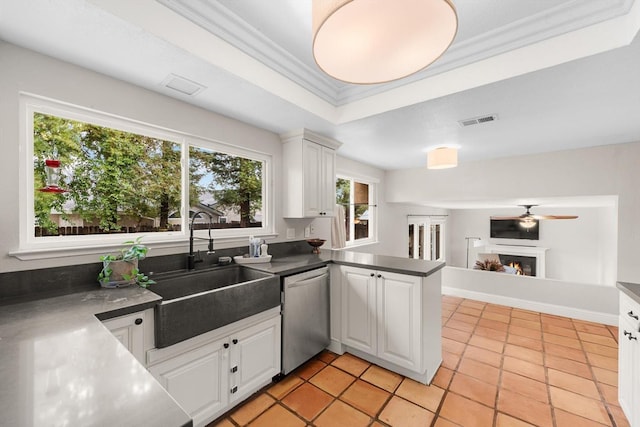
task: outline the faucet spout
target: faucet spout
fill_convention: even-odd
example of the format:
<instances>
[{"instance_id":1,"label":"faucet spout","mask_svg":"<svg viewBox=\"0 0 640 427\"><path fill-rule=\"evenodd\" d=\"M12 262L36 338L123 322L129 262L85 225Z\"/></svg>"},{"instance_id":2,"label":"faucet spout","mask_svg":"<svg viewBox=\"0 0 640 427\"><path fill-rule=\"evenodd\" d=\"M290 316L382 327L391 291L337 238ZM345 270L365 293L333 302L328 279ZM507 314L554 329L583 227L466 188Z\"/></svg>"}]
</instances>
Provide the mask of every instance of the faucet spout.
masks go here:
<instances>
[{"instance_id":1,"label":"faucet spout","mask_svg":"<svg viewBox=\"0 0 640 427\"><path fill-rule=\"evenodd\" d=\"M215 253L214 248L214 241L211 232L212 225L214 221L212 216L210 213L203 211L198 211L191 217L190 228L189 249L189 253L187 257L187 268L191 270L195 269L195 264L203 261L199 256L199 251L196 253L194 253L194 239L202 239L199 237L194 237L194 231L193 229L195 220L199 215L204 214L209 217L208 230L208 249L207 254L211 254Z\"/></svg>"}]
</instances>

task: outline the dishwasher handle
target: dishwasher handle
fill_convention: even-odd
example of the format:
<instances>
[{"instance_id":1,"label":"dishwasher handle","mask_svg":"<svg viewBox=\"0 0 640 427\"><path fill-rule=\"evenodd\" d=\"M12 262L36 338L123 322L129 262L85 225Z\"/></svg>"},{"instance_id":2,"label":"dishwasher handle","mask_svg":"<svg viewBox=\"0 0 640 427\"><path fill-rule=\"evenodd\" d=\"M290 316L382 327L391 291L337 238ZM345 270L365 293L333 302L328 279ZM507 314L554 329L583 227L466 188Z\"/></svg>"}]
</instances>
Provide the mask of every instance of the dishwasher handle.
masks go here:
<instances>
[{"instance_id":1,"label":"dishwasher handle","mask_svg":"<svg viewBox=\"0 0 640 427\"><path fill-rule=\"evenodd\" d=\"M313 283L317 283L317 280L326 278L330 275L328 273L324 273L324 274L316 276L314 276L310 278L298 281L291 282L287 284L286 288L289 289L289 288L300 287L308 285Z\"/></svg>"}]
</instances>

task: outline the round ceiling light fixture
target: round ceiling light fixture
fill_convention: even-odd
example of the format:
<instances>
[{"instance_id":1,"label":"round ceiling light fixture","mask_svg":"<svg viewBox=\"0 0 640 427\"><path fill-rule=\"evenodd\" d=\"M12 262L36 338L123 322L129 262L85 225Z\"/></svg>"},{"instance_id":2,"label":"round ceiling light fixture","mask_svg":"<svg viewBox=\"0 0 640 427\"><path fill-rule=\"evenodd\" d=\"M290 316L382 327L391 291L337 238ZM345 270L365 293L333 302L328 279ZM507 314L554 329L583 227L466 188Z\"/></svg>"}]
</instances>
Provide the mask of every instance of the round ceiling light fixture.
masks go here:
<instances>
[{"instance_id":1,"label":"round ceiling light fixture","mask_svg":"<svg viewBox=\"0 0 640 427\"><path fill-rule=\"evenodd\" d=\"M313 57L320 68L330 76L347 83L364 84L383 83L403 78L424 69L440 57L452 43L457 31L458 23L456 10L451 0L312 0Z\"/></svg>"},{"instance_id":2,"label":"round ceiling light fixture","mask_svg":"<svg viewBox=\"0 0 640 427\"><path fill-rule=\"evenodd\" d=\"M457 148L449 147L440 147L427 152L427 169L443 169L456 167L458 163L458 152Z\"/></svg>"}]
</instances>

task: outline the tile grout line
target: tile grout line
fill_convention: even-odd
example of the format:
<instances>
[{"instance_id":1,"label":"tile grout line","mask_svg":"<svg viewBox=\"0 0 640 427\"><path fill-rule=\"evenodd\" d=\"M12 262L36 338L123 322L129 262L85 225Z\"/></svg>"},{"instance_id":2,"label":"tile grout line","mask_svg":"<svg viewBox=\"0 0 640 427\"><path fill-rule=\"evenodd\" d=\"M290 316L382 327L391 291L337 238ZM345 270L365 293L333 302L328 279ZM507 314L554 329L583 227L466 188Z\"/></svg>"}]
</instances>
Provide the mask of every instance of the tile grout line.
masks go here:
<instances>
[{"instance_id":1,"label":"tile grout line","mask_svg":"<svg viewBox=\"0 0 640 427\"><path fill-rule=\"evenodd\" d=\"M295 373L296 377L300 379L301 383L290 389L280 398L275 398L273 402L252 418L248 423L254 422L258 418L278 404L290 413L294 415L308 426L313 425L316 420L323 414L338 400L343 404L365 415L369 418L369 426L378 423L386 425L379 417L395 396L402 400L425 410L431 413L431 411L426 407L416 403L396 394L404 382L407 378L402 376L399 382L393 389L393 391L389 391L361 378L372 366L378 366L367 361L367 367L357 376L339 366L332 364L342 355L336 355L333 353L327 352L333 356L329 362L320 358L321 353L313 357L324 365L306 379L301 377ZM433 412L434 416L430 425L433 427L438 421L446 399L450 393L457 394L450 389L457 374L464 374L458 371L465 357L470 348L469 347L474 336L478 336L493 341L502 341L502 350L500 354L496 392L494 396L492 409L493 413L492 426L497 426L500 414L529 423L529 422L516 416L498 410L499 397L502 390L502 386L507 346L511 336L515 336L532 339L527 334L521 335L512 333L511 329L514 319L521 319L520 317L514 317L513 314L517 308L505 307L509 309L507 315L502 311L494 311L495 313L507 316L508 323L499 320L487 318L489 320L499 321L506 324L506 331L504 335L504 340L493 339L490 332L487 336L475 334L481 326L499 332L500 330L487 325L480 325L480 321L485 318L483 314L494 313L490 308L494 306L494 304L481 301L471 300L460 298L452 311L447 309L450 313L443 319L442 328L448 327L450 329L465 333L462 351L459 356L454 353L450 353L457 357L457 361L453 369L445 368L452 373L448 381L444 383L445 387L434 384L433 379L429 387L433 386L444 391L437 406ZM615 416L612 409L615 404L607 401L602 383L597 378L591 360L588 356L589 352L585 349L585 342L599 346L612 347L606 344L600 344L599 342L585 341L580 334L574 319L561 316L548 316L547 322L542 321L546 318L542 313L536 313L539 327L541 347L542 365L543 369L549 409L551 412L551 421L554 426L558 426L558 421L556 418L556 409L561 409L555 407L551 399L551 393L550 370L553 367L548 366L550 354L547 353L547 346L552 343L563 348L571 349L575 347L565 345L568 341L564 343L554 342L553 340L548 342L545 336L545 324L563 329L569 330L576 335L579 345L581 353L585 360L591 377L588 380L593 382L596 388L599 399L595 399L589 395L583 395L568 388L560 387L563 390L577 395L583 397L593 399L600 402L605 408L608 418L608 422L613 426L617 425ZM283 403L283 399L301 387L305 382L311 386L317 388L331 396L331 401L312 420L308 421L297 412ZM389 394L374 415L370 415L340 398L358 381L363 381L372 386ZM336 397L309 381L328 366L330 366L353 377L355 379L348 385ZM457 314L462 314L474 318L475 322L470 330L457 328L448 326L448 321L455 320L467 324L471 324L457 319L451 319ZM239 426L238 422L231 418L231 414L239 408L233 408L229 412L220 416L216 421L220 422L228 421L232 426ZM260 395L266 394L272 398L276 397L266 391L274 384L269 384L263 389L255 393L254 397L243 403L243 405L248 404ZM611 339L618 345L619 344L612 328L607 325L602 325L606 327L606 338ZM574 339L559 331L548 331L549 335L570 339ZM571 328L553 322L554 317L560 320L567 320L571 323ZM462 304L466 301L484 304L480 310L475 306L466 306ZM460 309L476 309L479 314L470 314L457 311ZM580 364L580 362L573 359L563 357L560 355L555 355L555 357ZM564 369L559 369L562 373L579 377L584 378L583 376L574 374ZM488 407L485 403L476 401L474 398L461 396L483 406ZM513 343L512 346L521 347L526 350L537 351L530 347L522 346ZM493 349L488 348L481 346L473 345L484 351L493 352ZM527 359L520 359L520 357L512 356L516 359L535 364ZM568 411L573 416L581 417L584 415ZM611 359L607 354L594 353L600 356ZM524 377L536 381L540 381L523 374ZM456 339L445 337L455 342L461 342ZM446 303L450 306L455 304L447 300ZM485 363L478 360L472 358L470 359L479 363ZM592 333L587 328L584 333ZM475 379L484 383L484 381L472 376ZM583 417L591 421L595 421L588 417ZM594 333L594 335L602 335L599 333ZM521 318L524 320L531 320L526 318ZM356 355L351 356L360 359ZM608 368L600 368L608 371ZM437 370L434 379L438 373ZM443 420L447 420L443 416ZM519 373L513 373L519 375Z\"/></svg>"}]
</instances>

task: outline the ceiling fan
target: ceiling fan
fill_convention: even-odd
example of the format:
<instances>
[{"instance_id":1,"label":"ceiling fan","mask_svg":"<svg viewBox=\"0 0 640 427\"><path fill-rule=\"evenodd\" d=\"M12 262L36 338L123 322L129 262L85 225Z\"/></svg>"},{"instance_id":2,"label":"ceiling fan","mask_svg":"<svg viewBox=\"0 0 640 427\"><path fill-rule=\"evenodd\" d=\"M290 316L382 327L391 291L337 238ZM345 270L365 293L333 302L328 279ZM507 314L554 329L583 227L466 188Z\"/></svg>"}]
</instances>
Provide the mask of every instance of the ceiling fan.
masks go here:
<instances>
[{"instance_id":1,"label":"ceiling fan","mask_svg":"<svg viewBox=\"0 0 640 427\"><path fill-rule=\"evenodd\" d=\"M568 219L576 219L579 217L576 215L543 215L531 214L530 209L534 207L539 205L518 205L525 208L527 211L523 214L518 216L491 216L491 219L496 220L519 220L523 223L534 223L534 220L545 220Z\"/></svg>"}]
</instances>

